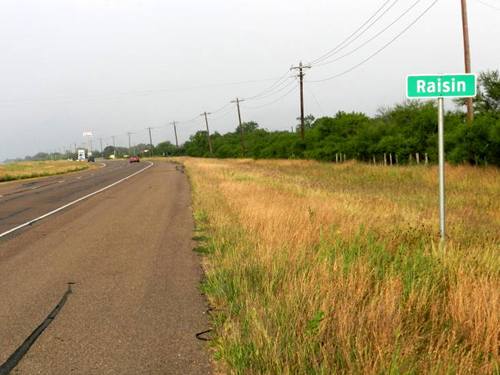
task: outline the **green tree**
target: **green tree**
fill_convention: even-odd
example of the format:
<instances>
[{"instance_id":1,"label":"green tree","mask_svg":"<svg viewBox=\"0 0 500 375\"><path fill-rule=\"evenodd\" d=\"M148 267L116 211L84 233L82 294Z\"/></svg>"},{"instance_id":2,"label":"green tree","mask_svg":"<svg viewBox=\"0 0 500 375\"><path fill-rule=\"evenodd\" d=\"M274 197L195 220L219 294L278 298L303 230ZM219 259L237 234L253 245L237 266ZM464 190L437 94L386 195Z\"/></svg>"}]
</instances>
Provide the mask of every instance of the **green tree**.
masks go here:
<instances>
[{"instance_id":1,"label":"green tree","mask_svg":"<svg viewBox=\"0 0 500 375\"><path fill-rule=\"evenodd\" d=\"M479 79L480 84L477 97L476 98L476 110L481 113L486 113L494 115L495 117L499 117L500 113L500 74L498 70L480 72Z\"/></svg>"},{"instance_id":2,"label":"green tree","mask_svg":"<svg viewBox=\"0 0 500 375\"><path fill-rule=\"evenodd\" d=\"M500 116L500 74L499 70L489 70L480 73L478 79L477 95L474 99L474 111L479 114L484 113L488 113L492 114L496 117ZM460 106L465 106L465 99L458 99L454 102Z\"/></svg>"},{"instance_id":3,"label":"green tree","mask_svg":"<svg viewBox=\"0 0 500 375\"><path fill-rule=\"evenodd\" d=\"M207 137L207 131L197 131L194 135L190 136L189 140L184 144L184 149L187 155L196 157L209 156L209 147Z\"/></svg>"},{"instance_id":4,"label":"green tree","mask_svg":"<svg viewBox=\"0 0 500 375\"><path fill-rule=\"evenodd\" d=\"M253 121L248 121L250 122L243 122L240 128L240 125L238 125L235 131L235 133L240 133L242 126L244 134L250 133L256 131L259 127L258 123Z\"/></svg>"},{"instance_id":5,"label":"green tree","mask_svg":"<svg viewBox=\"0 0 500 375\"><path fill-rule=\"evenodd\" d=\"M167 140L156 145L154 149L155 155L166 156L170 156L179 155L182 153L182 149L177 148L177 147Z\"/></svg>"}]
</instances>

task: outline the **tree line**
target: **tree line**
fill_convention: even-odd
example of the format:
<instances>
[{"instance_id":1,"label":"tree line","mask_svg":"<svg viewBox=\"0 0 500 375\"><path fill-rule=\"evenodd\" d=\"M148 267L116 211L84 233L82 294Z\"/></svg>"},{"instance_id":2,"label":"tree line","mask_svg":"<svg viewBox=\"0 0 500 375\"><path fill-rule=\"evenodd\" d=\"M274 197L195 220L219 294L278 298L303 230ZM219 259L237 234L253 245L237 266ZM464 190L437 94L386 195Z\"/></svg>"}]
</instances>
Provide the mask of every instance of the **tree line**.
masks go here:
<instances>
[{"instance_id":1,"label":"tree line","mask_svg":"<svg viewBox=\"0 0 500 375\"><path fill-rule=\"evenodd\" d=\"M305 138L301 139L299 125L291 126L291 131L271 131L260 128L256 122L250 121L236 127L234 131L224 134L216 132L210 135L213 150L210 154L206 131L199 131L194 134L179 148L167 141L159 143L151 149L151 145L139 144L131 148L107 146L102 153L94 151L95 157L123 157L131 153L142 156L176 156L185 155L197 157L236 158L263 158L314 159L322 161L340 161L351 159L367 162L388 163L437 162L437 106L435 101L408 101L389 108L380 109L376 115L371 117L363 113L339 111L334 117L327 116L316 119L310 114L305 120ZM447 161L454 163L468 163L478 165L492 164L500 167L500 74L498 70L482 72L479 76L478 93L474 101L474 111L475 115L473 123L467 123L464 112L460 109L464 104L463 100L456 100L457 109L445 113L445 148ZM40 153L25 159L32 160L44 160L54 158L67 158L66 153L52 154Z\"/></svg>"},{"instance_id":2,"label":"tree line","mask_svg":"<svg viewBox=\"0 0 500 375\"><path fill-rule=\"evenodd\" d=\"M209 151L206 131L198 131L178 150L173 153L201 157L234 158L242 157L255 158L301 158L328 161L338 161L346 159L354 159L367 162L408 163L426 159L430 162L437 162L437 106L435 101L408 101L389 108L380 109L377 115L372 117L360 112L347 113L340 110L334 117L323 117L316 119L311 115L306 117L304 141L299 136L299 126L290 131L270 131L260 128L256 122L243 123L243 143L241 137L241 127L236 127L235 131L224 134L215 133L210 136L213 149L212 155ZM454 163L489 164L500 165L500 76L498 71L488 71L480 74L478 93L474 103L475 118L472 124L467 123L463 111L458 109L445 112L445 147L447 160ZM456 100L458 106L464 105L462 100Z\"/></svg>"}]
</instances>

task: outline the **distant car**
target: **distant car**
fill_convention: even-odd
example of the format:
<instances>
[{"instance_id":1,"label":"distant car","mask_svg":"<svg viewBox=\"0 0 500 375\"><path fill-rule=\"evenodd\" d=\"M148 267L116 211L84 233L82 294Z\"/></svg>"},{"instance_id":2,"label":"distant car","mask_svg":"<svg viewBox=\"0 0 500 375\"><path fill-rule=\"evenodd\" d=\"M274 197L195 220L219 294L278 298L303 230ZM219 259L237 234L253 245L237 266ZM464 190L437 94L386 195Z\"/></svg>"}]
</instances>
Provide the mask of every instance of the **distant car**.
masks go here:
<instances>
[{"instance_id":1,"label":"distant car","mask_svg":"<svg viewBox=\"0 0 500 375\"><path fill-rule=\"evenodd\" d=\"M95 162L95 160L94 156L89 156L87 160L89 162Z\"/></svg>"},{"instance_id":2,"label":"distant car","mask_svg":"<svg viewBox=\"0 0 500 375\"><path fill-rule=\"evenodd\" d=\"M140 162L140 160L138 156L131 156L129 159L129 163Z\"/></svg>"}]
</instances>

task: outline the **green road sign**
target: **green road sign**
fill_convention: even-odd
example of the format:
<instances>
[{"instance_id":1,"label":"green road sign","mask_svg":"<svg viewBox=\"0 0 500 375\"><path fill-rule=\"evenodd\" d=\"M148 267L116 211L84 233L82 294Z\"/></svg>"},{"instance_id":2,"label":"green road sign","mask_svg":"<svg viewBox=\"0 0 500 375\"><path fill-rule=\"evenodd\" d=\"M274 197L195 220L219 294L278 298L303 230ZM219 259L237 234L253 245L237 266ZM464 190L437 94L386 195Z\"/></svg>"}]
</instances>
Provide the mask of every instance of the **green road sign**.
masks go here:
<instances>
[{"instance_id":1,"label":"green road sign","mask_svg":"<svg viewBox=\"0 0 500 375\"><path fill-rule=\"evenodd\" d=\"M472 97L476 96L476 74L444 74L442 75L411 75L407 76L407 98L427 98L450 97Z\"/></svg>"}]
</instances>

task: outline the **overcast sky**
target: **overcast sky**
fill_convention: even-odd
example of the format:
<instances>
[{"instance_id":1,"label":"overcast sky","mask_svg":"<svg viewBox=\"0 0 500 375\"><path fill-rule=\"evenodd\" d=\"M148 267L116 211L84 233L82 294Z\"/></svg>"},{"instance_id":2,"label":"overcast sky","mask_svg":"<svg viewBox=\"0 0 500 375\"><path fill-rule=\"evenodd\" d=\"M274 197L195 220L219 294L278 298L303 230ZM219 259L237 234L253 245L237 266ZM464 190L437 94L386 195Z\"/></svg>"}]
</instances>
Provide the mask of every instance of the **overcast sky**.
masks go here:
<instances>
[{"instance_id":1,"label":"overcast sky","mask_svg":"<svg viewBox=\"0 0 500 375\"><path fill-rule=\"evenodd\" d=\"M132 143L147 142L147 127L153 127L153 141L174 140L170 122L190 120L204 111L215 111L236 97L250 97L260 93L281 77L286 77L268 95L242 103L243 121L255 120L266 129L290 129L299 113L298 92L288 70L292 64L312 62L342 42L387 2L385 6L372 21L380 17L366 32L331 57L337 61L307 70L305 86L306 112L318 116L335 114L338 110L376 113L378 108L403 101L405 97L404 76L411 73L463 72L463 45L461 27L460 0L439 0L417 23L381 52L351 72L325 82L312 82L344 72L367 58L383 47L427 9L435 0L359 0L355 1L305 0L178 0L0 0L0 159L20 157L40 151L58 151L83 142L82 131L92 131L97 145L102 137L104 145L111 143L110 135L115 135L118 146L127 144L127 132L133 132ZM500 68L500 0L468 0L473 72ZM236 128L237 116L234 106L229 106L209 117L211 131L227 132ZM203 118L178 124L180 142L204 127ZM378 36L374 37L406 11L405 16Z\"/></svg>"}]
</instances>

